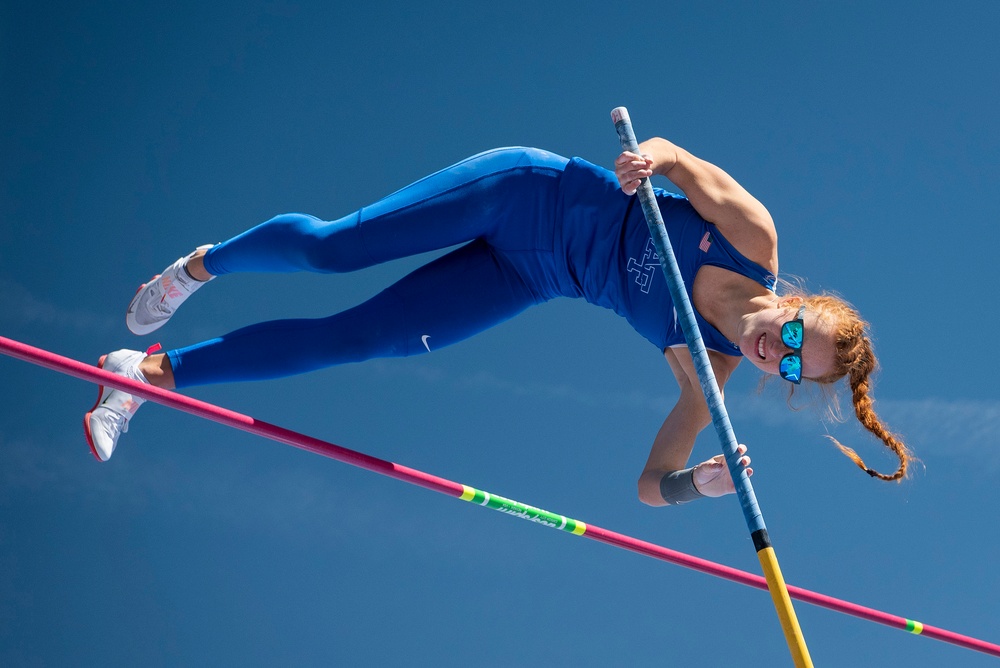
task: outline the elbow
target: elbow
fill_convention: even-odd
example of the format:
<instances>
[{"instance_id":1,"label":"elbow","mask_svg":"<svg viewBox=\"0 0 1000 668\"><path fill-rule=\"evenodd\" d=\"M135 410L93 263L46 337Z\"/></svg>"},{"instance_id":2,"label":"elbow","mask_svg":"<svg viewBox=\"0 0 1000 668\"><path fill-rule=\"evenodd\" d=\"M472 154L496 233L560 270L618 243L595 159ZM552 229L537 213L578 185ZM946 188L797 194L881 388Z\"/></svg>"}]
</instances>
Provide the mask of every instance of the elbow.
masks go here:
<instances>
[{"instance_id":1,"label":"elbow","mask_svg":"<svg viewBox=\"0 0 1000 668\"><path fill-rule=\"evenodd\" d=\"M667 505L660 492L660 479L664 473L658 472L644 471L638 481L638 496L640 501L644 504L655 507L659 507Z\"/></svg>"}]
</instances>

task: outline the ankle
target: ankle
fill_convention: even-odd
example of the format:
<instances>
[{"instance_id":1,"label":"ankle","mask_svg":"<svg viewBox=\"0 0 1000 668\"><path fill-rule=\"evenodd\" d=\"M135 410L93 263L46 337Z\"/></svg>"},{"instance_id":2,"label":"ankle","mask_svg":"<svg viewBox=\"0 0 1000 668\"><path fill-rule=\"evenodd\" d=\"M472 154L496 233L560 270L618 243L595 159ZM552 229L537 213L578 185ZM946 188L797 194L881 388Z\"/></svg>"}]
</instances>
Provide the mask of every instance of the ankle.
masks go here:
<instances>
[{"instance_id":1,"label":"ankle","mask_svg":"<svg viewBox=\"0 0 1000 668\"><path fill-rule=\"evenodd\" d=\"M156 387L163 389L171 390L175 389L174 380L169 358L166 354L158 353L159 354L148 355L139 365L139 371L146 379L148 383Z\"/></svg>"},{"instance_id":2,"label":"ankle","mask_svg":"<svg viewBox=\"0 0 1000 668\"><path fill-rule=\"evenodd\" d=\"M203 258L207 251L202 249L197 249L191 256L184 265L185 272L193 279L200 282L206 282L215 277L205 269Z\"/></svg>"}]
</instances>

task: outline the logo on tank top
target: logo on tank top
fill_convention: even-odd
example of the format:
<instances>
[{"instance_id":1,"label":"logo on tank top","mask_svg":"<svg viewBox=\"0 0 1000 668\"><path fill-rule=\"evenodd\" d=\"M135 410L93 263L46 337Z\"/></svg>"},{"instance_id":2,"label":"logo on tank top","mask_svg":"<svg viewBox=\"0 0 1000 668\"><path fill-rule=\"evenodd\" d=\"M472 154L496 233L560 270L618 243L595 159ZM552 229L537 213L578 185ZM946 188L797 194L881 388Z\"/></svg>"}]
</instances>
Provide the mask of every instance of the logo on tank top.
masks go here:
<instances>
[{"instance_id":1,"label":"logo on tank top","mask_svg":"<svg viewBox=\"0 0 1000 668\"><path fill-rule=\"evenodd\" d=\"M629 257L627 269L629 274L635 273L634 279L636 284L640 287L641 292L645 294L649 292L653 279L660 267L659 256L650 237L647 241L641 260Z\"/></svg>"}]
</instances>

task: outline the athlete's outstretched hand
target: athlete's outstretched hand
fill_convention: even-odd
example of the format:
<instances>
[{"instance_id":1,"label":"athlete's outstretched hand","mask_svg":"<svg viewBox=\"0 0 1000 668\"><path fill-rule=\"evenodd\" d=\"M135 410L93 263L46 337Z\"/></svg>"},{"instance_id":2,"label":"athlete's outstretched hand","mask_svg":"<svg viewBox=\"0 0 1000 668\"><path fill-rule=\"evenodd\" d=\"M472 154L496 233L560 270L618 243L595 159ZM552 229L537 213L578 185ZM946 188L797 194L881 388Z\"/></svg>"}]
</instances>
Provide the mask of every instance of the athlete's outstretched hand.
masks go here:
<instances>
[{"instance_id":1,"label":"athlete's outstretched hand","mask_svg":"<svg viewBox=\"0 0 1000 668\"><path fill-rule=\"evenodd\" d=\"M696 466L693 473L693 481L700 494L711 497L718 497L728 494L735 493L735 486L728 469L724 455L720 454ZM737 451L741 455L740 464L746 468L748 475L753 475L753 470L749 467L750 457L746 455L747 449L746 445L740 444Z\"/></svg>"},{"instance_id":2,"label":"athlete's outstretched hand","mask_svg":"<svg viewBox=\"0 0 1000 668\"><path fill-rule=\"evenodd\" d=\"M624 150L615 161L615 172L623 192L628 195L634 195L640 184L641 179L650 177L653 173L651 169L653 162L649 157Z\"/></svg>"}]
</instances>

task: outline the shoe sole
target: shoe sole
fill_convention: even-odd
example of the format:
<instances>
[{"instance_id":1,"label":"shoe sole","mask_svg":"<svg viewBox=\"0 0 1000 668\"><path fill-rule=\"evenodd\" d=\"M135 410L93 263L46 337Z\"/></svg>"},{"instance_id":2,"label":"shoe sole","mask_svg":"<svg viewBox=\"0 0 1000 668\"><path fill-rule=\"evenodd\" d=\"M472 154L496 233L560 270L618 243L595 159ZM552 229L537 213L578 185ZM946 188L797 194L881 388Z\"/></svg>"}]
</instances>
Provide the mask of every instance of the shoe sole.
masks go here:
<instances>
[{"instance_id":1,"label":"shoe sole","mask_svg":"<svg viewBox=\"0 0 1000 668\"><path fill-rule=\"evenodd\" d=\"M85 414L83 424L87 442L90 449L95 458L102 463L106 461L100 457L94 444L91 429L89 423L90 418L93 413L100 405L104 397L104 385L98 385L98 398L94 406ZM102 369L106 361L107 355L103 355L99 360L97 368Z\"/></svg>"},{"instance_id":2,"label":"shoe sole","mask_svg":"<svg viewBox=\"0 0 1000 668\"><path fill-rule=\"evenodd\" d=\"M157 274L145 283L139 286L134 295L127 309L126 318L126 326L134 335L145 335L151 333L167 322L165 320L155 324L151 328L130 322L130 318L133 314L133 308L142 292L146 287L160 278L162 274Z\"/></svg>"}]
</instances>

